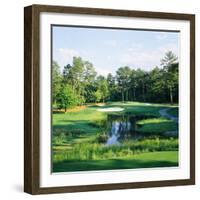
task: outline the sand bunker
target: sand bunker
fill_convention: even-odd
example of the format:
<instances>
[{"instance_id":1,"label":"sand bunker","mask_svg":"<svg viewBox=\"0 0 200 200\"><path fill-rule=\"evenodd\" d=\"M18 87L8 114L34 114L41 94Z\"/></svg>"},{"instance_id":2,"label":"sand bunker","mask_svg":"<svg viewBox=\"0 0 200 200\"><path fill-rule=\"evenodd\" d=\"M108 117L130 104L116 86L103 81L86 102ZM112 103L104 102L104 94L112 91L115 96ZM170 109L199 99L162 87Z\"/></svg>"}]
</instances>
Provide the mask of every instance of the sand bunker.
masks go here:
<instances>
[{"instance_id":1,"label":"sand bunker","mask_svg":"<svg viewBox=\"0 0 200 200\"><path fill-rule=\"evenodd\" d=\"M97 109L97 111L104 112L117 112L125 110L123 109L125 108L117 107L112 107L108 108L105 108Z\"/></svg>"}]
</instances>

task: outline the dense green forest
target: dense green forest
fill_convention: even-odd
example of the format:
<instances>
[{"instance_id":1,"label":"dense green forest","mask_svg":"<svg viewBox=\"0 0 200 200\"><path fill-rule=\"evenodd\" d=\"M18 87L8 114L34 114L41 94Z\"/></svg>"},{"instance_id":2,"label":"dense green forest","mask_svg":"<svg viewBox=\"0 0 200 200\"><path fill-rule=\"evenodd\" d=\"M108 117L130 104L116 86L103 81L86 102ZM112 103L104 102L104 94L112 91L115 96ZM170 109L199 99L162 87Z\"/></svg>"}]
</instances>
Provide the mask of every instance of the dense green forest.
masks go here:
<instances>
[{"instance_id":1,"label":"dense green forest","mask_svg":"<svg viewBox=\"0 0 200 200\"><path fill-rule=\"evenodd\" d=\"M98 75L93 64L91 62L84 60L80 57L73 57L73 61L72 64L67 64L61 72L61 68L56 61L53 61L52 66L52 96L53 106L59 109L64 109L66 112L68 108L86 103L116 101L133 101L163 103L176 103L178 100L178 60L174 52L168 51L161 60L160 67L156 66L151 71L144 71L140 66L136 69L130 66L124 66L117 69L115 74L110 73L106 76Z\"/></svg>"}]
</instances>

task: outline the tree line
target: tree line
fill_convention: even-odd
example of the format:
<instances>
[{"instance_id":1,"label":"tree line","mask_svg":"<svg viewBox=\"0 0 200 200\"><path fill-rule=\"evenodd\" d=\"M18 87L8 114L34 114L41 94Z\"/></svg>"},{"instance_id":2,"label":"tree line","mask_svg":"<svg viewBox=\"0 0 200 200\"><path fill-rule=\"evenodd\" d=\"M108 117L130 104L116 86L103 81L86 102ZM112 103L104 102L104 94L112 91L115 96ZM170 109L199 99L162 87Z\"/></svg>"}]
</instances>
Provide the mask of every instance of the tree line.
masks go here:
<instances>
[{"instance_id":1,"label":"tree line","mask_svg":"<svg viewBox=\"0 0 200 200\"><path fill-rule=\"evenodd\" d=\"M174 103L178 101L178 63L176 55L169 50L161 60L160 68L156 66L150 71L146 71L140 68L132 69L128 66L118 68L115 75L110 73L106 76L98 75L92 63L84 60L80 57L73 57L73 61L71 65L67 64L62 71L56 60L52 62L52 97L53 105L60 109L65 109L65 112L68 108L86 103L114 101L135 101L165 103Z\"/></svg>"}]
</instances>

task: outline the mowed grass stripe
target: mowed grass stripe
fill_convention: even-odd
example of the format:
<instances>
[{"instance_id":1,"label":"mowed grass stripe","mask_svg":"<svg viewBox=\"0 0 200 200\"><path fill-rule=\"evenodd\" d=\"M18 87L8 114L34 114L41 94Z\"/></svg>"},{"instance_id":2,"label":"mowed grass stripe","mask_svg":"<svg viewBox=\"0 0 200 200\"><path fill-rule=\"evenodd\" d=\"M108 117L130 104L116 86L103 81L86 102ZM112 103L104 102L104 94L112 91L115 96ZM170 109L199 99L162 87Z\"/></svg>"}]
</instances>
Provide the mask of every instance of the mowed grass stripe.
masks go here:
<instances>
[{"instance_id":1,"label":"mowed grass stripe","mask_svg":"<svg viewBox=\"0 0 200 200\"><path fill-rule=\"evenodd\" d=\"M55 163L54 162L53 168L53 172L62 172L83 171L91 171L104 170L125 169L149 168L162 167L174 167L178 166L178 151L165 151L163 152L159 152L143 153L125 158L110 159L104 160L97 160L75 161L66 161Z\"/></svg>"}]
</instances>

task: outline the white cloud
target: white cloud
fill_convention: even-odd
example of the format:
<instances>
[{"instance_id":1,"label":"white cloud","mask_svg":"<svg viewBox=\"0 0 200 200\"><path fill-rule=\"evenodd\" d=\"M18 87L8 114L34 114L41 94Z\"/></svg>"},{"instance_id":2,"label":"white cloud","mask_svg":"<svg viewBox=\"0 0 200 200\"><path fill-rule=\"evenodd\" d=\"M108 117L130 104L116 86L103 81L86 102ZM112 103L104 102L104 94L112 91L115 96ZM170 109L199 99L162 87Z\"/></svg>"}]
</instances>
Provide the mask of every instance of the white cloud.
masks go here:
<instances>
[{"instance_id":1,"label":"white cloud","mask_svg":"<svg viewBox=\"0 0 200 200\"><path fill-rule=\"evenodd\" d=\"M75 56L79 56L83 58L85 60L87 60L93 63L95 67L95 69L99 75L103 75L105 76L109 73L110 73L109 67L100 67L94 63L92 62L95 60L94 57L95 56L94 53L85 51L78 51L74 49L64 48L59 48L58 50L57 48L55 53L54 58L58 63L61 67L61 71L65 65L68 64L72 64L73 58ZM111 58L112 57L108 55L106 59L110 60Z\"/></svg>"},{"instance_id":2,"label":"white cloud","mask_svg":"<svg viewBox=\"0 0 200 200\"><path fill-rule=\"evenodd\" d=\"M61 67L61 68L65 66L67 64L72 64L73 58L74 57L80 56L81 57L85 60L92 61L94 57L94 53L93 52L85 51L77 51L76 49L66 48L59 48L55 50L53 57L53 59L57 61Z\"/></svg>"},{"instance_id":3,"label":"white cloud","mask_svg":"<svg viewBox=\"0 0 200 200\"><path fill-rule=\"evenodd\" d=\"M112 56L108 55L107 54L106 58L109 62L112 58Z\"/></svg>"},{"instance_id":4,"label":"white cloud","mask_svg":"<svg viewBox=\"0 0 200 200\"><path fill-rule=\"evenodd\" d=\"M79 52L73 49L64 48L61 48L57 49L57 57L59 58L56 58L61 65L65 65L69 63L73 63L72 62L74 56L79 56L80 54Z\"/></svg>"},{"instance_id":5,"label":"white cloud","mask_svg":"<svg viewBox=\"0 0 200 200\"><path fill-rule=\"evenodd\" d=\"M108 40L104 41L104 44L112 47L116 47L117 45L117 41L115 40Z\"/></svg>"},{"instance_id":6,"label":"white cloud","mask_svg":"<svg viewBox=\"0 0 200 200\"><path fill-rule=\"evenodd\" d=\"M178 44L173 43L170 43L166 44L166 45L159 48L158 51L162 53L162 54L168 52L166 51L171 51L177 55L177 57L179 53L178 48Z\"/></svg>"},{"instance_id":7,"label":"white cloud","mask_svg":"<svg viewBox=\"0 0 200 200\"><path fill-rule=\"evenodd\" d=\"M168 36L169 35L165 32L161 32L158 34L156 34L156 39L161 40L163 40L167 38Z\"/></svg>"},{"instance_id":8,"label":"white cloud","mask_svg":"<svg viewBox=\"0 0 200 200\"><path fill-rule=\"evenodd\" d=\"M128 48L128 51L141 50L142 50L143 46L141 43L135 43L135 42L130 46L132 47Z\"/></svg>"},{"instance_id":9,"label":"white cloud","mask_svg":"<svg viewBox=\"0 0 200 200\"><path fill-rule=\"evenodd\" d=\"M59 64L61 66L61 70L66 64L72 64L73 58L75 56L80 56L85 60L87 60L93 63L95 67L97 72L102 75L106 75L111 72L114 73L116 67L119 66L125 66L127 65L133 68L142 68L145 70L150 70L156 66L160 66L160 61L164 56L166 52L170 50L176 54L178 57L178 47L177 43L169 43L164 46L160 46L160 48L150 49L144 48L146 47L141 44L134 43L125 51L123 51L121 55L113 60L113 57L109 54L103 58L102 59L104 60L97 61L99 60L97 56L94 52L82 51L77 51L76 49L66 48L60 48L55 50L53 57Z\"/></svg>"},{"instance_id":10,"label":"white cloud","mask_svg":"<svg viewBox=\"0 0 200 200\"><path fill-rule=\"evenodd\" d=\"M72 64L73 60L73 57L77 57L79 56L83 58L85 60L92 61L94 57L93 53L86 51L77 51L76 49L68 48L57 48L59 49L55 49L55 51L53 53L53 59L58 62L58 63L61 67L61 71L63 67L68 64Z\"/></svg>"},{"instance_id":11,"label":"white cloud","mask_svg":"<svg viewBox=\"0 0 200 200\"><path fill-rule=\"evenodd\" d=\"M98 66L95 66L95 69L99 76L100 75L107 76L108 74L112 72L110 68L111 67L102 68Z\"/></svg>"},{"instance_id":12,"label":"white cloud","mask_svg":"<svg viewBox=\"0 0 200 200\"><path fill-rule=\"evenodd\" d=\"M166 52L170 50L171 51L175 53L178 57L178 49L177 45L173 44L168 44L164 46L154 50L151 50L143 48L133 49L133 48L126 50L128 51L124 54L122 56L120 59L120 63L123 65L128 65L136 68L140 67L146 70L150 70L156 66L160 66L160 61L164 56Z\"/></svg>"}]
</instances>

